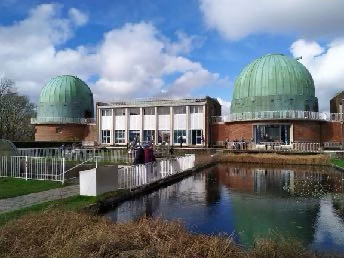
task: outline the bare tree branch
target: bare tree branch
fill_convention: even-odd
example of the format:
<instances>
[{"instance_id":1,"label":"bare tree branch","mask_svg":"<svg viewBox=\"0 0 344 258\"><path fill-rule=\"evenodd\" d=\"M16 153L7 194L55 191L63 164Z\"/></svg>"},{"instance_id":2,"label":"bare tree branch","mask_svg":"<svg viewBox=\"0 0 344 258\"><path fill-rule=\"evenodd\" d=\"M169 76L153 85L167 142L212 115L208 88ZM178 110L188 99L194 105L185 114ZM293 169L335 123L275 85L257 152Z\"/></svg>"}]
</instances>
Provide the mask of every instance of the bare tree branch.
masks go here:
<instances>
[{"instance_id":1,"label":"bare tree branch","mask_svg":"<svg viewBox=\"0 0 344 258\"><path fill-rule=\"evenodd\" d=\"M14 141L25 141L34 139L34 126L30 124L30 119L35 116L35 108L34 104L30 103L27 97L19 95L16 91L14 82L10 79L2 78L0 81L0 138L8 139Z\"/></svg>"}]
</instances>

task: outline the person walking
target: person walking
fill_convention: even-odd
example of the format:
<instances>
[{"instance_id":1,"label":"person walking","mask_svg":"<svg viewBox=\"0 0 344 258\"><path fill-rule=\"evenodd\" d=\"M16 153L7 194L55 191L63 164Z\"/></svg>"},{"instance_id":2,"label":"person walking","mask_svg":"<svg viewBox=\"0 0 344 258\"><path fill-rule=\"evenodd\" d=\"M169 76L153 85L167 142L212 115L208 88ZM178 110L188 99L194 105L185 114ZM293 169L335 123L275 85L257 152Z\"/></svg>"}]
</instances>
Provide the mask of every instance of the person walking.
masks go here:
<instances>
[{"instance_id":1,"label":"person walking","mask_svg":"<svg viewBox=\"0 0 344 258\"><path fill-rule=\"evenodd\" d=\"M182 147L183 141L183 137L181 136L179 136L178 141L179 139L180 147L181 149Z\"/></svg>"},{"instance_id":2,"label":"person walking","mask_svg":"<svg viewBox=\"0 0 344 258\"><path fill-rule=\"evenodd\" d=\"M203 134L202 133L201 138L202 147L205 147L205 139Z\"/></svg>"}]
</instances>

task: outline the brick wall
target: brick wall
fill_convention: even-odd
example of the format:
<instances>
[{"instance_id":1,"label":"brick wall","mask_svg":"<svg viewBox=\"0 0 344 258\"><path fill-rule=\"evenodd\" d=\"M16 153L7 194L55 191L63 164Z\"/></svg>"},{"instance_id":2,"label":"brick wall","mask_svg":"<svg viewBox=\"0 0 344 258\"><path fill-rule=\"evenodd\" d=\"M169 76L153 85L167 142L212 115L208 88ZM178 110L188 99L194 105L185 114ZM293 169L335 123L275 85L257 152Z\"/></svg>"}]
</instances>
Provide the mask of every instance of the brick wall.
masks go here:
<instances>
[{"instance_id":1,"label":"brick wall","mask_svg":"<svg viewBox=\"0 0 344 258\"><path fill-rule=\"evenodd\" d=\"M218 142L219 141L224 141L228 138L230 140L234 140L238 139L239 140L243 138L247 141L251 141L252 137L253 137L252 132L252 123L250 122L239 122L237 123L212 124L212 138L214 143Z\"/></svg>"},{"instance_id":2,"label":"brick wall","mask_svg":"<svg viewBox=\"0 0 344 258\"><path fill-rule=\"evenodd\" d=\"M341 140L342 135L341 132L341 123L339 122L324 122L321 127L322 137L322 141L325 142L331 142L329 141L336 142L340 142Z\"/></svg>"},{"instance_id":3,"label":"brick wall","mask_svg":"<svg viewBox=\"0 0 344 258\"><path fill-rule=\"evenodd\" d=\"M80 141L84 140L85 136L85 132L86 130L89 126L88 125L72 124L67 124L63 125L36 125L35 128L36 129L35 136L35 141ZM90 129L88 135L92 135L91 131ZM59 132L56 131L59 130Z\"/></svg>"},{"instance_id":4,"label":"brick wall","mask_svg":"<svg viewBox=\"0 0 344 258\"><path fill-rule=\"evenodd\" d=\"M295 141L304 142L321 142L321 122L311 121L293 121L293 132L294 137L293 139L295 143Z\"/></svg>"},{"instance_id":5,"label":"brick wall","mask_svg":"<svg viewBox=\"0 0 344 258\"><path fill-rule=\"evenodd\" d=\"M340 141L341 137L340 128L341 127L340 123L330 122L296 121L290 121L293 125L293 140L296 141L313 142L336 141ZM211 128L212 135L212 142L216 144L216 143L220 141L224 141L228 138L230 140L240 139L243 138L247 141L249 141L253 138L252 131L253 122L239 122L235 123L213 124ZM275 123L279 121L269 121L272 123ZM267 120L266 123L270 123Z\"/></svg>"},{"instance_id":6,"label":"brick wall","mask_svg":"<svg viewBox=\"0 0 344 258\"><path fill-rule=\"evenodd\" d=\"M97 140L97 128L96 124L89 124L91 125L87 125L85 128L84 140L87 141L92 141L96 142Z\"/></svg>"}]
</instances>

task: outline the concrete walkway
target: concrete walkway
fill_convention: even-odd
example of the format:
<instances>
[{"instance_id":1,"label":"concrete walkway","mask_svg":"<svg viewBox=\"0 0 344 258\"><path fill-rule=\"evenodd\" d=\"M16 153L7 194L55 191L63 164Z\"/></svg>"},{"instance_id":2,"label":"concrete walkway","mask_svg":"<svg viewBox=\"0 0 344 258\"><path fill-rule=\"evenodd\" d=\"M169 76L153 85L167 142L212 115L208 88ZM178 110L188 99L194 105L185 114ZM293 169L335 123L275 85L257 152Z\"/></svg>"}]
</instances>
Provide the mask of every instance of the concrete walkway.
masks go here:
<instances>
[{"instance_id":1,"label":"concrete walkway","mask_svg":"<svg viewBox=\"0 0 344 258\"><path fill-rule=\"evenodd\" d=\"M53 189L41 192L24 195L6 199L0 199L0 214L20 209L32 206L33 205L50 201L56 200L73 196L79 195L79 185L74 185L65 187Z\"/></svg>"}]
</instances>

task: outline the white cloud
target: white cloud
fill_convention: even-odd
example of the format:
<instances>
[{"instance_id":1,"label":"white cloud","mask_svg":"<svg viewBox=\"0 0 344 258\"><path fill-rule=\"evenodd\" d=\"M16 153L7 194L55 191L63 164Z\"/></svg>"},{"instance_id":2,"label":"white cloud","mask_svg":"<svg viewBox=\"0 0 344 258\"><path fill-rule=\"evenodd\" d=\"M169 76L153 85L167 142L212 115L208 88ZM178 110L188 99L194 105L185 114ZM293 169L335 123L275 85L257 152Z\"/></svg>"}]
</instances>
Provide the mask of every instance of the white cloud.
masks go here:
<instances>
[{"instance_id":1,"label":"white cloud","mask_svg":"<svg viewBox=\"0 0 344 258\"><path fill-rule=\"evenodd\" d=\"M92 83L89 83L97 100L111 100L121 98L146 97L160 94L164 92L168 95L175 94L188 95L197 88L215 83L219 76L208 71L199 63L192 61L181 55L191 52L194 38L178 31L176 42L172 41L160 34L154 26L148 23L127 24L123 27L114 29L104 34L104 38L92 48L81 46L74 48L63 48L73 36L76 28L85 24L88 20L87 15L72 7L64 16L62 6L50 4L43 4L30 11L27 18L12 25L0 27L0 74L14 80L20 93L24 93L36 101L40 91L47 81L58 74L73 74L86 81L93 79ZM166 83L165 76L174 78Z\"/></svg>"},{"instance_id":2,"label":"white cloud","mask_svg":"<svg viewBox=\"0 0 344 258\"><path fill-rule=\"evenodd\" d=\"M221 98L217 98L217 99L219 102L221 106L221 115L224 116L229 115L230 113L231 101L226 101Z\"/></svg>"},{"instance_id":3,"label":"white cloud","mask_svg":"<svg viewBox=\"0 0 344 258\"><path fill-rule=\"evenodd\" d=\"M0 27L0 74L1 74L15 81L19 92L29 95L32 99L36 100L43 85L51 78L59 74L75 74L81 77L88 77L92 72L95 57L91 55L83 48L57 50L57 46L69 40L73 35L74 24L68 19L60 18L61 6L47 4L43 4L30 11L29 17L10 26L4 27Z\"/></svg>"},{"instance_id":4,"label":"white cloud","mask_svg":"<svg viewBox=\"0 0 344 258\"><path fill-rule=\"evenodd\" d=\"M195 47L197 47L201 46L203 42L201 38L196 36L189 36L184 33L185 32L179 31L176 33L178 41L174 42L170 42L169 38L165 40L166 42L166 52L173 55L183 54L187 54L191 52Z\"/></svg>"},{"instance_id":5,"label":"white cloud","mask_svg":"<svg viewBox=\"0 0 344 258\"><path fill-rule=\"evenodd\" d=\"M343 84L344 80L344 39L337 39L332 42L325 48L320 46L317 42L311 41L307 41L303 39L299 39L292 44L290 48L291 53L295 56L303 56L303 59L299 61L306 66L311 73L315 83L316 95L319 100L319 108L323 111L329 111L329 100L337 93L344 90Z\"/></svg>"},{"instance_id":6,"label":"white cloud","mask_svg":"<svg viewBox=\"0 0 344 258\"><path fill-rule=\"evenodd\" d=\"M197 63L177 54L177 53L184 52L189 48L186 43L172 42L161 36L154 26L148 23L143 22L135 24L127 24L121 28L113 30L105 34L104 40L101 44L99 50L99 72L100 80L97 81L94 91L98 98L104 100L109 100L121 98L144 97L163 94L168 95L182 96L189 95L196 88L215 83L219 76L210 72L203 68L201 64ZM164 80L164 76L177 76L174 80L168 84ZM174 51L167 50L174 45Z\"/></svg>"},{"instance_id":7,"label":"white cloud","mask_svg":"<svg viewBox=\"0 0 344 258\"><path fill-rule=\"evenodd\" d=\"M88 16L83 13L77 9L75 8L70 8L68 14L71 19L77 26L81 26L86 24L88 21Z\"/></svg>"},{"instance_id":8,"label":"white cloud","mask_svg":"<svg viewBox=\"0 0 344 258\"><path fill-rule=\"evenodd\" d=\"M342 25L344 22L344 17L343 13L344 7L344 0L332 0L328 1L320 0L261 0L257 1L253 0L200 0L200 8L203 13L206 24L211 28L217 30L226 38L232 40L237 40L252 34L263 33L281 34L284 33L293 33L303 37L323 35L343 35L344 29Z\"/></svg>"}]
</instances>

